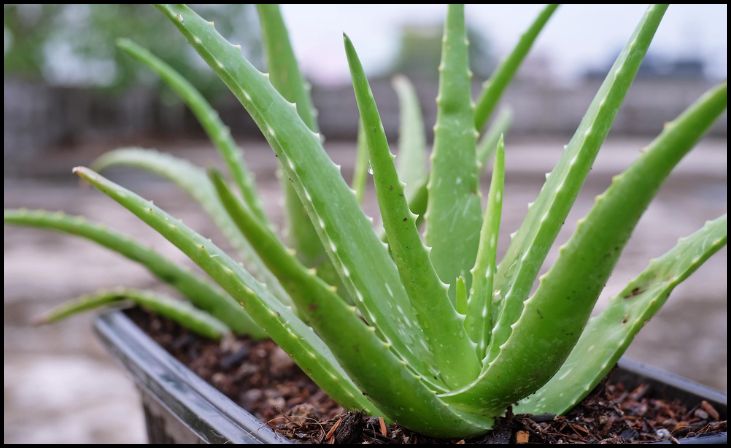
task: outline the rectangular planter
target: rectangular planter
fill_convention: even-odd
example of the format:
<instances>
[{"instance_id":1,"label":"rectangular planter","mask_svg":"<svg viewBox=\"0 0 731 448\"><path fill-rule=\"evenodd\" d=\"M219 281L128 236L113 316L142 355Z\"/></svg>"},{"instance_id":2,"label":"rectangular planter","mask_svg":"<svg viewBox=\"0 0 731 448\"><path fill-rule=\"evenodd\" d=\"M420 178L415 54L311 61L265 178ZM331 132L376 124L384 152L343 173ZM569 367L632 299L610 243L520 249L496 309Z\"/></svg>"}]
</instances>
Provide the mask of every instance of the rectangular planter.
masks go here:
<instances>
[{"instance_id":1,"label":"rectangular planter","mask_svg":"<svg viewBox=\"0 0 731 448\"><path fill-rule=\"evenodd\" d=\"M187 368L156 343L138 327L122 311L112 311L101 314L95 321L95 331L103 343L131 374L141 394L149 443L293 443L288 439L277 435L264 423L239 406ZM649 384L657 395L676 398L691 405L702 400L708 401L719 411L723 419L727 419L727 399L725 395L676 375L623 358L612 374L615 380L620 380L631 387L643 382ZM727 444L726 432L707 436L680 439L681 443Z\"/></svg>"}]
</instances>

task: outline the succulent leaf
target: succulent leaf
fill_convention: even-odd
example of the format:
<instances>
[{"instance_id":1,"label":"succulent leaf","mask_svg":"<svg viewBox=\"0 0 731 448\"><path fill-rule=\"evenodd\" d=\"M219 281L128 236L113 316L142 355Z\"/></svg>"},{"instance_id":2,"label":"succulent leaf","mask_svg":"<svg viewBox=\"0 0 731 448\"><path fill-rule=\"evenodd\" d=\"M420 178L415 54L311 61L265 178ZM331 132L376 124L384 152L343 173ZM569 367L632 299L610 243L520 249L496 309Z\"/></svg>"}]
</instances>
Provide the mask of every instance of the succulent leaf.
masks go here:
<instances>
[{"instance_id":1,"label":"succulent leaf","mask_svg":"<svg viewBox=\"0 0 731 448\"><path fill-rule=\"evenodd\" d=\"M269 78L272 84L286 100L295 104L297 112L304 123L314 132L319 132L315 113L310 94L310 87L300 71L296 57L290 41L287 28L278 4L258 4L257 8L269 73ZM288 221L288 235L298 257L306 265L317 270L319 275L332 283L337 277L312 222L294 188L286 176L282 176L282 185L284 190Z\"/></svg>"},{"instance_id":2,"label":"succulent leaf","mask_svg":"<svg viewBox=\"0 0 731 448\"><path fill-rule=\"evenodd\" d=\"M360 392L337 362L328 348L309 326L299 319L290 306L284 305L271 294L267 286L253 278L246 270L210 241L197 233L150 202L86 168L78 167L73 172L127 209L167 239L184 253L245 308L247 312L267 333L303 370L314 382L340 404L349 409L366 409Z\"/></svg>"},{"instance_id":3,"label":"succulent leaf","mask_svg":"<svg viewBox=\"0 0 731 448\"><path fill-rule=\"evenodd\" d=\"M398 151L398 176L405 184L405 194L408 199L414 197L418 188L425 186L427 178L426 138L422 114L417 94L411 82L405 76L398 76L393 79L393 85L399 98L400 116L400 121Z\"/></svg>"},{"instance_id":4,"label":"succulent leaf","mask_svg":"<svg viewBox=\"0 0 731 448\"><path fill-rule=\"evenodd\" d=\"M609 372L646 322L660 310L674 288L688 277L712 255L727 244L727 217L723 216L708 222L705 226L688 237L682 238L674 248L662 256L652 261L646 269L626 286L618 295L611 299L607 308L598 315L590 319L580 338L561 368L551 380L535 393L521 402L514 412L541 414L563 414L586 396Z\"/></svg>"},{"instance_id":5,"label":"succulent leaf","mask_svg":"<svg viewBox=\"0 0 731 448\"><path fill-rule=\"evenodd\" d=\"M412 212L417 215L417 226L420 227L424 220L424 219L428 205L428 178L427 181L423 183L415 190L414 195L409 201L409 207Z\"/></svg>"},{"instance_id":6,"label":"succulent leaf","mask_svg":"<svg viewBox=\"0 0 731 448\"><path fill-rule=\"evenodd\" d=\"M246 334L258 339L267 335L258 327L236 301L215 286L159 254L154 250L143 246L127 236L111 230L101 225L90 222L80 217L71 216L58 212L19 210L4 210L4 220L6 224L41 228L65 233L85 238L120 254L133 261L140 263L159 279L171 285L198 307L208 312L237 333Z\"/></svg>"},{"instance_id":7,"label":"succulent leaf","mask_svg":"<svg viewBox=\"0 0 731 448\"><path fill-rule=\"evenodd\" d=\"M640 65L668 5L655 5L650 7L622 52L618 57L588 109L582 121L528 212L499 266L495 286L495 300L500 302L499 309L488 354L490 361L495 358L511 333L513 325L518 318L538 272L577 196Z\"/></svg>"},{"instance_id":8,"label":"succulent leaf","mask_svg":"<svg viewBox=\"0 0 731 448\"><path fill-rule=\"evenodd\" d=\"M360 208L353 192L345 182L339 170L322 148L319 136L311 131L300 118L293 104L286 101L273 87L266 76L258 71L207 22L202 19L189 8L181 5L160 5L160 9L178 28L235 95L253 118L284 165L286 174L297 191L312 221L317 223L316 230L349 293L367 320L378 328L399 354L425 376L433 371L430 354L403 286L400 281L397 269Z\"/></svg>"},{"instance_id":9,"label":"succulent leaf","mask_svg":"<svg viewBox=\"0 0 731 448\"><path fill-rule=\"evenodd\" d=\"M552 309L529 307L532 301L528 301L524 311L523 301L529 292L536 274L571 207L601 144L641 62L666 9L666 5L656 5L649 8L624 51L620 55L596 96L577 131L538 196L499 267L495 286L497 299L500 290L505 297L492 334L485 366L479 378L468 387L449 396L450 402L490 415L538 389L549 380L560 366L554 363L564 359L578 338L579 334L564 334L563 329L555 330L547 315L555 316ZM553 352L543 345L562 347L566 352Z\"/></svg>"},{"instance_id":10,"label":"succulent leaf","mask_svg":"<svg viewBox=\"0 0 731 448\"><path fill-rule=\"evenodd\" d=\"M262 36L267 58L267 62L272 85L280 92L285 99L296 104L297 111L303 122L314 132L319 132L316 118L317 114L310 95L310 86L300 71L294 50L291 44L288 31L278 4L258 4L257 9L262 30Z\"/></svg>"},{"instance_id":11,"label":"succulent leaf","mask_svg":"<svg viewBox=\"0 0 731 448\"><path fill-rule=\"evenodd\" d=\"M362 204L364 199L366 188L369 165L368 151L364 128L362 123L359 119L357 142L357 153L352 182L352 187L355 191L355 195L358 202Z\"/></svg>"},{"instance_id":12,"label":"succulent leaf","mask_svg":"<svg viewBox=\"0 0 731 448\"><path fill-rule=\"evenodd\" d=\"M415 221L416 216L408 208L403 184L399 178L393 161L395 157L390 150L377 107L361 63L351 41L345 36L345 46L357 102L365 133L378 201L391 255L396 264L403 284L414 308L425 338L433 354L436 366L447 385L456 388L474 379L480 368L471 343L464 329L463 322L448 298L448 287L440 281L428 253L421 240Z\"/></svg>"},{"instance_id":13,"label":"succulent leaf","mask_svg":"<svg viewBox=\"0 0 731 448\"><path fill-rule=\"evenodd\" d=\"M465 325L471 338L477 345L477 354L480 360L484 357L491 333L493 308L492 304L493 286L496 269L497 245L501 218L505 171L505 153L504 142L501 136L497 144L497 149L487 205L484 215L477 257L472 272L473 279L465 321Z\"/></svg>"},{"instance_id":14,"label":"succulent leaf","mask_svg":"<svg viewBox=\"0 0 731 448\"><path fill-rule=\"evenodd\" d=\"M75 298L65 302L45 312L41 315L33 319L34 325L42 325L54 323L84 312L106 307L113 305L125 304L125 297L117 292L101 291Z\"/></svg>"},{"instance_id":15,"label":"succulent leaf","mask_svg":"<svg viewBox=\"0 0 731 448\"><path fill-rule=\"evenodd\" d=\"M455 302L457 312L463 315L467 313L468 293L464 278L465 277L461 276L456 279L455 292Z\"/></svg>"},{"instance_id":16,"label":"succulent leaf","mask_svg":"<svg viewBox=\"0 0 731 448\"><path fill-rule=\"evenodd\" d=\"M530 26L522 35L518 42L507 58L500 63L491 76L483 85L483 89L477 102L474 115L475 121L475 128L479 131L485 126L504 91L514 77L538 36L559 5L555 4L550 4L545 6Z\"/></svg>"},{"instance_id":17,"label":"succulent leaf","mask_svg":"<svg viewBox=\"0 0 731 448\"><path fill-rule=\"evenodd\" d=\"M220 339L229 333L228 326L212 316L193 307L189 304L166 296L156 292L131 289L117 289L110 291L104 291L82 296L64 303L46 313L39 321L39 323L52 323L80 313L86 311L99 308L118 303L129 301L156 314L166 317L191 331L206 338L216 340Z\"/></svg>"},{"instance_id":18,"label":"succulent leaf","mask_svg":"<svg viewBox=\"0 0 731 448\"><path fill-rule=\"evenodd\" d=\"M636 224L668 175L726 108L727 90L724 84L707 93L678 118L666 126L663 131L631 166L613 180L609 188L597 198L595 204L586 216L580 220L574 233L566 244L560 249L558 259L546 274L541 277L537 290L526 303L520 317L513 325L512 333L503 350L521 355L528 360L541 358L540 366L517 363L515 367L520 373L517 378L527 377L536 381L547 380L559 369L578 339L595 304ZM561 335L548 337L537 337L537 335Z\"/></svg>"},{"instance_id":19,"label":"succulent leaf","mask_svg":"<svg viewBox=\"0 0 731 448\"><path fill-rule=\"evenodd\" d=\"M426 213L426 241L432 247L431 259L442 281L452 285L461 274L470 286L469 271L473 266L477 249L481 224L481 209L476 156L476 142L477 132L474 127L474 107L471 101L471 74L469 70L468 47L464 16L464 5L450 4L448 10L445 26L440 69L439 92L437 99L437 119L434 131L434 149L432 155L432 169L428 184L428 209ZM454 299L453 289L450 296Z\"/></svg>"},{"instance_id":20,"label":"succulent leaf","mask_svg":"<svg viewBox=\"0 0 731 448\"><path fill-rule=\"evenodd\" d=\"M146 49L127 39L121 39L117 41L117 46L128 54L144 64L154 72L185 102L196 117L224 160L243 198L261 220L269 223L258 196L254 182L254 176L247 168L242 156L242 152L233 139L229 129L221 120L217 112L212 108L201 94L183 77L167 64Z\"/></svg>"},{"instance_id":21,"label":"succulent leaf","mask_svg":"<svg viewBox=\"0 0 731 448\"><path fill-rule=\"evenodd\" d=\"M512 118L512 112L507 108L502 110L496 119L490 126L477 145L477 158L480 171L485 170L494 156L496 150L499 137L508 132ZM411 211L417 215L417 226L420 226L423 221L423 216L426 212L428 200L428 189L427 191L428 173L426 179L419 182L409 195L407 194Z\"/></svg>"},{"instance_id":22,"label":"succulent leaf","mask_svg":"<svg viewBox=\"0 0 731 448\"><path fill-rule=\"evenodd\" d=\"M186 160L170 155L147 149L133 148L120 148L106 153L93 162L92 167L98 171L120 166L132 167L148 171L172 181L200 204L231 244L236 248L246 264L256 278L268 285L273 293L282 303L290 304L291 300L278 283L276 279L264 266L258 256L251 248L250 243L241 237L220 203L211 184L204 171Z\"/></svg>"}]
</instances>

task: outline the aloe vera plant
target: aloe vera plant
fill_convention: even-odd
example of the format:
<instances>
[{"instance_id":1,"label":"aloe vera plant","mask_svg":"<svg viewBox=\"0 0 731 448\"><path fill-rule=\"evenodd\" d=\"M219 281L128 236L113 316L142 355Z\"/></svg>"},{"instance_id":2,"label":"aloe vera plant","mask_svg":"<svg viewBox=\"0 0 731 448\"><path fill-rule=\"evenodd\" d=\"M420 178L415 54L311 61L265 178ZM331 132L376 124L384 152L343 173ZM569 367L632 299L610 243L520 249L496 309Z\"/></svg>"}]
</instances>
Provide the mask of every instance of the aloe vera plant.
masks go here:
<instances>
[{"instance_id":1,"label":"aloe vera plant","mask_svg":"<svg viewBox=\"0 0 731 448\"><path fill-rule=\"evenodd\" d=\"M726 215L716 218L653 261L600 314L589 316L637 222L667 176L727 107L726 82L707 92L665 128L630 167L616 177L583 218L549 270L538 279L538 273L587 176L667 8L651 5L615 62L501 260L497 259L502 208L514 205L504 202L506 143L503 134L510 116L502 114L480 139L480 133L521 62L557 7L551 4L544 9L472 103L464 5L449 5L445 24L431 171L426 171L426 147L418 102L407 80L400 78L395 83L403 106L400 161L396 165L363 67L348 36L343 40L360 117L358 174L350 187L324 149L307 85L301 74L278 7L269 4L259 8L271 73L261 73L215 30L215 26L184 5L157 6L230 89L257 124L279 160L288 191L289 241L281 240L263 212L252 181L229 134L200 95L160 60L127 40L120 46L148 65L182 95L204 125L226 160L235 188L216 170L208 173L169 156L129 149L108 154L95 166L132 165L156 172L178 183L200 201L239 250L244 264L146 199L84 167L73 172L129 210L188 255L213 281L199 279L132 241L79 220L41 212L5 211L5 223L49 228L86 237L142 263L218 320L201 319L198 313L154 304L153 308L202 333L218 338L226 329L273 338L322 389L346 408L362 410L434 437L466 437L485 433L511 404L527 413L564 413L581 400L608 372L646 321L656 313L672 290L727 242ZM51 320L125 298L151 304L149 293L122 291L89 297L53 312ZM385 234L382 239L360 207L368 165L372 173ZM478 184L481 173L491 162L493 167L485 209Z\"/></svg>"}]
</instances>

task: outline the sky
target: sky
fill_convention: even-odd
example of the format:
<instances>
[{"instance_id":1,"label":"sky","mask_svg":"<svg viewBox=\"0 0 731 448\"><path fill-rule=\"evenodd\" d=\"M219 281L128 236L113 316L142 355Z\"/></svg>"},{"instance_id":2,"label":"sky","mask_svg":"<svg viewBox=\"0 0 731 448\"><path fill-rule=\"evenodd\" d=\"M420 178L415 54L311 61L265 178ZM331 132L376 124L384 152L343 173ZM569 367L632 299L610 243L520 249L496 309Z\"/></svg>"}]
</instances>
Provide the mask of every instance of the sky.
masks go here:
<instances>
[{"instance_id":1,"label":"sky","mask_svg":"<svg viewBox=\"0 0 731 448\"><path fill-rule=\"evenodd\" d=\"M298 57L306 74L317 82L338 83L349 80L347 64L342 45L342 33L347 32L358 50L367 72L376 72L387 66L392 60L397 49L398 31L403 24L433 24L442 22L446 9L443 5L298 5L282 6ZM646 9L645 5L561 5L540 36L532 53L550 58L552 71L558 80L573 80L586 69L601 67L623 46ZM666 57L680 57L698 54L708 65L708 74L716 78L727 78L727 5L672 5L666 14L650 49ZM541 9L543 5L467 5L466 10L467 22L482 32L490 40L499 56L505 55Z\"/></svg>"}]
</instances>

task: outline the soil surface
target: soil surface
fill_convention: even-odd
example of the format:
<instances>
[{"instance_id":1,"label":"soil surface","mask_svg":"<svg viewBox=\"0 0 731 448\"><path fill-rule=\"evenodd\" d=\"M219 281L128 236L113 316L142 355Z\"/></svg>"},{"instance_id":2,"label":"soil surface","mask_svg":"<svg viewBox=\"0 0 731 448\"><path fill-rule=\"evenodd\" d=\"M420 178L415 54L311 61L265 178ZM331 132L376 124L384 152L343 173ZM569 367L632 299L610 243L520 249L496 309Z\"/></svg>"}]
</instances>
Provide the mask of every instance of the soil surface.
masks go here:
<instances>
[{"instance_id":1,"label":"soil surface","mask_svg":"<svg viewBox=\"0 0 731 448\"><path fill-rule=\"evenodd\" d=\"M280 435L310 443L427 444L445 442L423 436L396 425L388 425L381 419L346 411L325 395L291 360L273 341L254 341L245 337L233 337L217 342L206 340L190 333L173 322L138 309L131 309L127 314L155 340L178 359L237 403L264 421ZM727 423L710 403L703 401L689 407L678 401L670 401L654 396L650 387L644 383L631 389L623 384L604 381L575 409L567 415L553 418L511 414L499 419L494 430L480 438L468 440L454 439L450 443L519 443L634 443L664 441L677 442L678 438L696 436L726 430Z\"/></svg>"}]
</instances>

